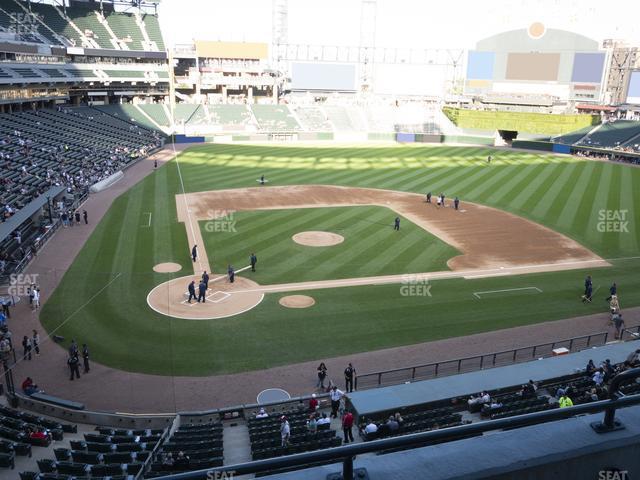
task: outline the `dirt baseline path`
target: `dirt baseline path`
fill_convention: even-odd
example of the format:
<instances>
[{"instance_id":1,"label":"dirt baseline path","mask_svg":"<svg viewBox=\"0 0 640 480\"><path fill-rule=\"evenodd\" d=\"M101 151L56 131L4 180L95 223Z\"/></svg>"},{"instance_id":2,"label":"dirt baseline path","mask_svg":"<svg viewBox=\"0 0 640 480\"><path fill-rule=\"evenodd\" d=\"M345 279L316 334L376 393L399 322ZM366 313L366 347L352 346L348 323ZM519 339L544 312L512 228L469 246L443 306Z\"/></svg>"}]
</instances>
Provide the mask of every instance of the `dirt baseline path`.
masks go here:
<instances>
[{"instance_id":1,"label":"dirt baseline path","mask_svg":"<svg viewBox=\"0 0 640 480\"><path fill-rule=\"evenodd\" d=\"M190 216L192 221L211 220L211 213L252 210L372 205L387 207L413 222L459 250L462 254L449 260L447 265L454 271L479 269L514 268L522 269L517 273L528 273L522 267L532 266L538 271L578 268L584 268L587 261L589 267L608 266L607 262L575 241L555 231L518 216L493 208L465 202L461 204L459 212L455 210L451 199L447 200L447 208L437 207L435 203L427 204L424 195L387 190L320 185L300 186L259 187L201 192L176 196L178 219L188 225Z\"/></svg>"}]
</instances>

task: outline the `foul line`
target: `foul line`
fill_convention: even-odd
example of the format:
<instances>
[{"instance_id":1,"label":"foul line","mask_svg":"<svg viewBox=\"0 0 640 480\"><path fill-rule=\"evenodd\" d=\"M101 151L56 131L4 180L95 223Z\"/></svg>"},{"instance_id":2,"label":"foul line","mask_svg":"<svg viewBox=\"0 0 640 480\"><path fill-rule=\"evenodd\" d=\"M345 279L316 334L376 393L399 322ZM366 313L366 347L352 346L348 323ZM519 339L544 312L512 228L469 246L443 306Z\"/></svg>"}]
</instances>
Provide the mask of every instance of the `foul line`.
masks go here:
<instances>
[{"instance_id":1,"label":"foul line","mask_svg":"<svg viewBox=\"0 0 640 480\"><path fill-rule=\"evenodd\" d=\"M97 297L106 289L116 280L121 276L122 272L119 273L83 304L72 313L59 325L47 334L43 341L41 341L40 346L49 340L49 342L56 332L61 328L73 317L82 310ZM24 357L20 356L18 361L15 362L8 370L13 370L20 362L24 361Z\"/></svg>"},{"instance_id":2,"label":"foul line","mask_svg":"<svg viewBox=\"0 0 640 480\"><path fill-rule=\"evenodd\" d=\"M196 238L190 211L188 203L184 186L183 178L181 172L178 156L175 150L175 145L173 146L174 152L174 156L180 181L182 193L183 201L184 199L185 209L191 232L194 242ZM204 269L200 260L200 256L198 256L197 261L201 271ZM205 246L201 244L200 248L205 248Z\"/></svg>"},{"instance_id":3,"label":"foul line","mask_svg":"<svg viewBox=\"0 0 640 480\"><path fill-rule=\"evenodd\" d=\"M488 294L508 292L516 291L531 290L535 290L539 293L543 293L543 292L540 288L536 287L522 287L520 288L516 288L497 290L474 292L473 295L477 297L475 298L481 299L480 295L484 294Z\"/></svg>"},{"instance_id":4,"label":"foul line","mask_svg":"<svg viewBox=\"0 0 640 480\"><path fill-rule=\"evenodd\" d=\"M146 225L141 225L141 228L150 228L151 224L152 212L143 212L143 215L148 215L148 224Z\"/></svg>"}]
</instances>

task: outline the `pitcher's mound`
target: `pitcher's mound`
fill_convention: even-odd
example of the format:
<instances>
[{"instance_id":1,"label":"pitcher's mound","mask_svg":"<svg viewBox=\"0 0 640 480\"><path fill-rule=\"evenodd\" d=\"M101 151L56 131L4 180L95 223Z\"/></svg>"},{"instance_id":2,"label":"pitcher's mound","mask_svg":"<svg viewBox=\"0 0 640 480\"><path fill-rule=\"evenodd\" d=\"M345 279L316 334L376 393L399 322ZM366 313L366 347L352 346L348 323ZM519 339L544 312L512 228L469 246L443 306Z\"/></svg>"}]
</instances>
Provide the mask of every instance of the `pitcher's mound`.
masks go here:
<instances>
[{"instance_id":1,"label":"pitcher's mound","mask_svg":"<svg viewBox=\"0 0 640 480\"><path fill-rule=\"evenodd\" d=\"M320 231L308 231L295 234L292 238L296 243L307 246L320 247L337 245L344 241L344 237L335 233Z\"/></svg>"},{"instance_id":2,"label":"pitcher's mound","mask_svg":"<svg viewBox=\"0 0 640 480\"><path fill-rule=\"evenodd\" d=\"M181 265L176 263L169 262L167 263L162 263L158 264L153 267L153 270L158 273L170 273L177 272L181 270Z\"/></svg>"},{"instance_id":3,"label":"pitcher's mound","mask_svg":"<svg viewBox=\"0 0 640 480\"><path fill-rule=\"evenodd\" d=\"M314 305L315 301L313 297L308 296L304 295L291 295L280 298L279 303L283 306L289 308L308 308Z\"/></svg>"}]
</instances>

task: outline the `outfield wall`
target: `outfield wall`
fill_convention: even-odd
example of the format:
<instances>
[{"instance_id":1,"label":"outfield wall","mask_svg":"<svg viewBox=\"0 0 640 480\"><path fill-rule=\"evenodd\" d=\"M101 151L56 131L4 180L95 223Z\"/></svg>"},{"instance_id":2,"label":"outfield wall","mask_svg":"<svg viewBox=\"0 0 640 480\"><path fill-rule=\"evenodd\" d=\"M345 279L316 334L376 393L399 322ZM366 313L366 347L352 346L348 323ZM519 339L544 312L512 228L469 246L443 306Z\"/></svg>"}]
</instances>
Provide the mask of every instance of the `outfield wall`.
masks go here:
<instances>
[{"instance_id":1,"label":"outfield wall","mask_svg":"<svg viewBox=\"0 0 640 480\"><path fill-rule=\"evenodd\" d=\"M370 141L375 142L420 143L430 143L434 144L447 143L494 146L495 142L494 137L471 135L451 135L398 132L339 133L327 132L277 132L275 133L238 134L227 134L200 136L191 136L179 134L174 135L169 139L174 143L231 143L235 142L284 143L291 141L308 141L329 142L333 141L361 143Z\"/></svg>"},{"instance_id":2,"label":"outfield wall","mask_svg":"<svg viewBox=\"0 0 640 480\"><path fill-rule=\"evenodd\" d=\"M443 112L454 124L460 128L477 129L493 131L498 130L516 131L526 133L557 135L572 132L591 125L596 125L600 123L600 117L596 115L577 114L573 115L564 115L541 113L495 111L461 109L449 107L444 107Z\"/></svg>"}]
</instances>

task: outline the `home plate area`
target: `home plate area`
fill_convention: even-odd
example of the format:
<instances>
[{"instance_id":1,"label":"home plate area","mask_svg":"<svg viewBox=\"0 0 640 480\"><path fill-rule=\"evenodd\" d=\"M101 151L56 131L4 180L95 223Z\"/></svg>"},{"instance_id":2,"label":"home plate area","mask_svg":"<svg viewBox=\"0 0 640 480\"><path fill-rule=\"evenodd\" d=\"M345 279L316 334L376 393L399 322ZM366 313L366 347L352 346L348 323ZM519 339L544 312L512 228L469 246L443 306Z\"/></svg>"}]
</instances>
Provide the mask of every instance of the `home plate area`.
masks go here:
<instances>
[{"instance_id":1,"label":"home plate area","mask_svg":"<svg viewBox=\"0 0 640 480\"><path fill-rule=\"evenodd\" d=\"M210 274L214 281L210 281L206 296L206 301L199 303L194 300L188 301L188 284L194 280L197 294L200 275L191 275L174 279L157 286L148 294L147 301L150 308L163 315L176 318L194 320L203 320L224 318L243 313L257 306L264 297L264 293L255 290L260 286L255 282L237 275L233 284L223 275Z\"/></svg>"}]
</instances>

